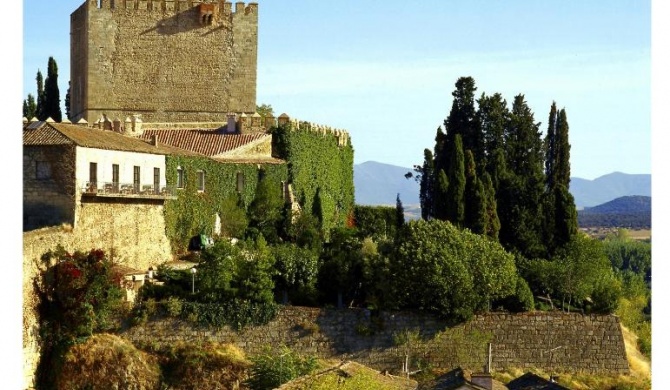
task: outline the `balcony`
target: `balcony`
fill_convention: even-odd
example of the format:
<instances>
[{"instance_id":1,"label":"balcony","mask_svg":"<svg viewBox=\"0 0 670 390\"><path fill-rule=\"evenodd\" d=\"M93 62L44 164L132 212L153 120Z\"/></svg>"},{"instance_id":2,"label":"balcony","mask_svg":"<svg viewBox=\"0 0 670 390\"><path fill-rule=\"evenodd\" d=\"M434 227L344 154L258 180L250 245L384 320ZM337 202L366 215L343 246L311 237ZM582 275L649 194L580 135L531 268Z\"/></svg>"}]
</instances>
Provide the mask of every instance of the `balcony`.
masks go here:
<instances>
[{"instance_id":1,"label":"balcony","mask_svg":"<svg viewBox=\"0 0 670 390\"><path fill-rule=\"evenodd\" d=\"M155 187L151 184L147 184L137 185L133 183L99 182L85 182L82 188L82 196L88 196L103 197L126 198L161 199L177 199L175 188L172 186L167 186Z\"/></svg>"}]
</instances>

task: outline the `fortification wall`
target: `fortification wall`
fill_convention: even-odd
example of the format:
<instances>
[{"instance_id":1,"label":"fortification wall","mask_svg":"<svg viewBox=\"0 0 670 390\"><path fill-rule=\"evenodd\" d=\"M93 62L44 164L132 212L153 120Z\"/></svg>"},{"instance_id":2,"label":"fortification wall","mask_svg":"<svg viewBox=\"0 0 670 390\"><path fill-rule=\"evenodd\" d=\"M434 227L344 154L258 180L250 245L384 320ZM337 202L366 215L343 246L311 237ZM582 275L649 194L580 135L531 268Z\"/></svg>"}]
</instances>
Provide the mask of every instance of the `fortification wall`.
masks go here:
<instances>
[{"instance_id":1,"label":"fortification wall","mask_svg":"<svg viewBox=\"0 0 670 390\"><path fill-rule=\"evenodd\" d=\"M169 243L166 237L163 213L163 206L154 204L85 203L79 206L83 217L76 229L57 227L47 228L25 232L23 236L23 325L24 389L33 387L34 374L39 360L40 349L38 342L39 330L36 311L37 301L34 290L34 282L40 271L45 267L40 260L42 255L60 245L70 252L78 250L87 252L94 248L104 249L108 254L114 252L114 262L142 270L161 263L172 260Z\"/></svg>"},{"instance_id":2,"label":"fortification wall","mask_svg":"<svg viewBox=\"0 0 670 390\"><path fill-rule=\"evenodd\" d=\"M535 367L558 372L580 372L596 374L625 374L629 372L621 329L616 316L570 314L559 312L539 312L516 314L494 313L476 316L468 323L450 328L443 322L431 316L406 313L383 313L376 318L365 311L356 309L334 310L283 306L276 319L264 326L246 328L238 333L226 328L219 330L194 327L181 321L169 319L150 321L146 325L129 329L122 336L136 343L169 344L179 341L196 341L211 340L235 344L249 354L260 352L264 347L284 344L303 353L326 358L351 359L380 370L399 371L405 358L405 353L409 352L412 370L420 360L437 368L449 369L458 366L479 371L486 362L486 342L492 342L493 370L512 367L525 368ZM421 340L414 340L408 345L396 345L393 337L412 329L420 329Z\"/></svg>"},{"instance_id":3,"label":"fortification wall","mask_svg":"<svg viewBox=\"0 0 670 390\"><path fill-rule=\"evenodd\" d=\"M116 0L102 0L99 6L95 0L87 0L71 17L71 88L72 110L75 122L82 117L92 124L105 113L111 119L124 119L133 114L141 114L143 122L177 122L210 121L225 122L227 112L254 112L256 100L257 37L258 7L256 3L245 4L241 2L234 4L222 1Z\"/></svg>"}]
</instances>

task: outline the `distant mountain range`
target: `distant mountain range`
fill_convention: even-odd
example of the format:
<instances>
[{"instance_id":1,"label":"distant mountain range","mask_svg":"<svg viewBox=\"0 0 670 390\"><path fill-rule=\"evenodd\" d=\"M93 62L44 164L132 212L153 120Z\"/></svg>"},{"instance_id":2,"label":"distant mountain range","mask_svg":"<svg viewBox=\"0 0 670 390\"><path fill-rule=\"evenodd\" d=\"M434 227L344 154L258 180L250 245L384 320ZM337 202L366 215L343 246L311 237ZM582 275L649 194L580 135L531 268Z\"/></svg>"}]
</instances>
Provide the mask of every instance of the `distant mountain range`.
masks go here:
<instances>
[{"instance_id":1,"label":"distant mountain range","mask_svg":"<svg viewBox=\"0 0 670 390\"><path fill-rule=\"evenodd\" d=\"M648 229L651 228L651 216L652 210L651 197L645 196L624 196L594 207L589 207L582 210L578 211L578 222L580 227L622 227Z\"/></svg>"},{"instance_id":2,"label":"distant mountain range","mask_svg":"<svg viewBox=\"0 0 670 390\"><path fill-rule=\"evenodd\" d=\"M357 204L366 205L395 205L396 195L400 193L400 198L404 205L414 205L419 204L419 184L412 178L406 179L404 175L413 169L371 161L354 165L355 200ZM651 196L651 174L627 174L619 172L615 172L600 177L593 180L589 180L575 177L571 178L570 190L575 198L575 202L578 209L596 206L621 197L637 195L644 196Z\"/></svg>"}]
</instances>

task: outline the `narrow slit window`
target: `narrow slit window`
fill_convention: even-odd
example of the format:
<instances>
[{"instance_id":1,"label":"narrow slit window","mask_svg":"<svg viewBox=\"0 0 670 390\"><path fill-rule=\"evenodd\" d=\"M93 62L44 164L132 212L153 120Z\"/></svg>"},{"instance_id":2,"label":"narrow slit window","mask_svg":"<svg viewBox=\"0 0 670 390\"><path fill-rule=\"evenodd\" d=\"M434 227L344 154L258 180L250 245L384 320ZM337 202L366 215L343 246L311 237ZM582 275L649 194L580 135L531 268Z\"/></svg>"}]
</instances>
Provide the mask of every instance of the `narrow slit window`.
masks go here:
<instances>
[{"instance_id":1,"label":"narrow slit window","mask_svg":"<svg viewBox=\"0 0 670 390\"><path fill-rule=\"evenodd\" d=\"M205 172L203 171L198 171L197 173L197 177L198 191L203 192L205 189Z\"/></svg>"}]
</instances>

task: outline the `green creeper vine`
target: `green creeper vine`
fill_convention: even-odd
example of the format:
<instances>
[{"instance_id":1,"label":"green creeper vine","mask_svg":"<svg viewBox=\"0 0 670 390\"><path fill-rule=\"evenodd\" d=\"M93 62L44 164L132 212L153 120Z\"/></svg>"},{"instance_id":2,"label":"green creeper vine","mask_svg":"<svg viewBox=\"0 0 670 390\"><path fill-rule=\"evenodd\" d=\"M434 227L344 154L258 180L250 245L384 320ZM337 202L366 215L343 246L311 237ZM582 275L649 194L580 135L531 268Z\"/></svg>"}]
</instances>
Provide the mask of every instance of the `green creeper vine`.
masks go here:
<instances>
[{"instance_id":1,"label":"green creeper vine","mask_svg":"<svg viewBox=\"0 0 670 390\"><path fill-rule=\"evenodd\" d=\"M338 137L330 132L323 134L309 129L309 124L301 122L296 130L291 123L272 128L273 138L273 154L288 161L289 180L293 185L294 193L303 210L314 213L320 221L322 230L327 236L329 231L336 227L344 227L348 219L353 212L354 200L353 167L353 148L349 142L344 146L338 145Z\"/></svg>"}]
</instances>

